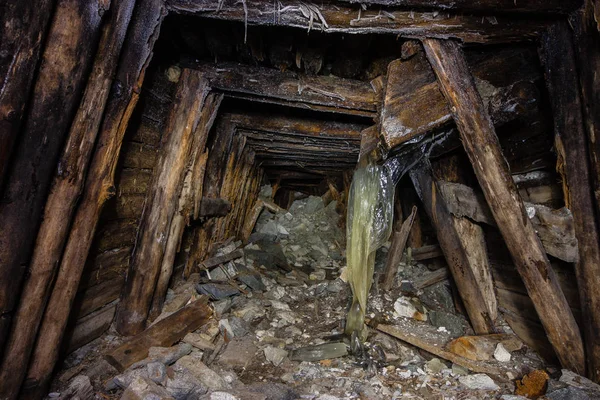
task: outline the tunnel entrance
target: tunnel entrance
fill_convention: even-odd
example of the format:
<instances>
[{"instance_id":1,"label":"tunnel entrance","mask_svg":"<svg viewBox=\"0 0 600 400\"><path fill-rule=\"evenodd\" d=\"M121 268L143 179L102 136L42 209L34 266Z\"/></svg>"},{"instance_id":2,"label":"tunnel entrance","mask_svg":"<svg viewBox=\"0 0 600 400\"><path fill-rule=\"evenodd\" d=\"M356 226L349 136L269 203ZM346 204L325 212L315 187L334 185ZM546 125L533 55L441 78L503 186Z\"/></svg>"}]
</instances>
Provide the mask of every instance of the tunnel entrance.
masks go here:
<instances>
[{"instance_id":1,"label":"tunnel entrance","mask_svg":"<svg viewBox=\"0 0 600 400\"><path fill-rule=\"evenodd\" d=\"M47 42L25 114L22 138L0 148L0 222L0 257L8 259L0 279L6 294L0 297L1 398L54 398L189 399L504 398L598 394L598 370L595 308L598 264L595 148L584 130L591 108L576 47L585 35L575 26L586 10L564 4L501 4L497 16L484 1L471 5L394 1L261 2L257 1L153 0L134 6L126 1L84 18L91 27L98 13L98 33L87 37L97 54L95 61L70 54L63 68L81 66L81 75L65 74L52 93L40 80L53 74L52 42L69 37L59 23L75 0L54 5ZM65 105L64 116L46 121L50 103ZM51 138L38 132L45 123L62 132Z\"/></svg>"}]
</instances>

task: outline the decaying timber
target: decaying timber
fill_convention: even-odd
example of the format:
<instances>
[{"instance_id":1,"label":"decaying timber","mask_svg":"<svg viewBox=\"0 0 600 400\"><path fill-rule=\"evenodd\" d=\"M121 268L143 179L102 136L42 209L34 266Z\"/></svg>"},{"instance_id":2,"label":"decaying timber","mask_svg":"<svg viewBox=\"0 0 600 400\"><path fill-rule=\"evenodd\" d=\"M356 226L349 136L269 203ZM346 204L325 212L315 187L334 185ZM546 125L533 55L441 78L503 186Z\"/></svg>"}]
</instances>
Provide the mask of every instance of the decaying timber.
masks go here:
<instances>
[{"instance_id":1,"label":"decaying timber","mask_svg":"<svg viewBox=\"0 0 600 400\"><path fill-rule=\"evenodd\" d=\"M586 373L581 335L541 244L528 217L515 185L509 173L508 166L501 152L491 119L481 100L459 44L455 42L426 39L424 42L425 50L434 70L443 93L449 103L466 151L471 161L481 187L508 248L523 279L550 340L563 366L582 373Z\"/></svg>"},{"instance_id":2,"label":"decaying timber","mask_svg":"<svg viewBox=\"0 0 600 400\"><path fill-rule=\"evenodd\" d=\"M63 172L55 177L52 188L45 206L44 219L38 233L31 262L29 276L25 284L5 351L5 357L1 367L0 378L4 383L0 398L7 394L3 390L17 391L29 357L42 316L43 310L51 290L51 282L63 250L75 204L83 188L87 167L101 120L103 110L109 94L111 79L114 74L127 28L133 9L133 0L123 0L112 3L111 18L103 29L102 35L93 68L94 74L89 80L81 103L70 129L62 156L59 162Z\"/></svg>"},{"instance_id":3,"label":"decaying timber","mask_svg":"<svg viewBox=\"0 0 600 400\"><path fill-rule=\"evenodd\" d=\"M78 100L85 86L87 69L93 60L93 53L84 46L89 45L94 49L99 37L105 7L103 3L77 0L64 0L58 2L48 35L48 44L43 52L40 68L33 89L33 95L19 143L12 155L12 165L7 176L0 206L0 218L2 225L0 232L0 258L4 267L0 270L0 312L2 316L0 323L0 349L8 335L8 325L15 308L23 276L30 261L32 248L48 191L64 139L76 109ZM20 112L13 109L14 117L18 121ZM73 24L64 24L63 19L73 19ZM33 17L37 19L36 13L42 10L34 10ZM20 20L23 16L18 15L15 19ZM14 20L5 22L13 25Z\"/></svg>"},{"instance_id":4,"label":"decaying timber","mask_svg":"<svg viewBox=\"0 0 600 400\"><path fill-rule=\"evenodd\" d=\"M573 40L566 22L554 25L542 39L542 54L551 101L553 107L556 145L559 153L559 164L557 168L563 175L563 187L566 206L573 212L573 221L579 248L579 261L576 265L576 274L580 293L583 315L583 329L587 355L587 363L589 376L596 381L600 380L600 239L598 228L594 194L591 189L598 178L592 172L596 168L590 168L587 140L583 122L581 93L578 86ZM593 146L589 149L593 152Z\"/></svg>"},{"instance_id":5,"label":"decaying timber","mask_svg":"<svg viewBox=\"0 0 600 400\"><path fill-rule=\"evenodd\" d=\"M130 336L141 332L145 327L162 261L169 233L170 225L177 208L185 171L196 127L200 120L202 108L209 90L207 83L198 72L185 69L181 76L174 106L170 115L165 135L162 156L157 165L152 186L152 196L145 207L136 248L132 261L124 293L120 303L117 315L117 329L122 335Z\"/></svg>"},{"instance_id":6,"label":"decaying timber","mask_svg":"<svg viewBox=\"0 0 600 400\"><path fill-rule=\"evenodd\" d=\"M103 122L97 139L96 150L91 162L87 176L87 184L74 217L52 294L42 322L26 379L26 390L21 393L34 398L41 398L45 393L58 356L59 348L56 344L61 342L73 300L103 206L107 199L114 195L113 180L124 133L139 96L139 92L152 51L164 15L162 3L157 0L148 2L141 12L134 15L128 30L123 53L115 79L118 83L113 83L103 117Z\"/></svg>"}]
</instances>

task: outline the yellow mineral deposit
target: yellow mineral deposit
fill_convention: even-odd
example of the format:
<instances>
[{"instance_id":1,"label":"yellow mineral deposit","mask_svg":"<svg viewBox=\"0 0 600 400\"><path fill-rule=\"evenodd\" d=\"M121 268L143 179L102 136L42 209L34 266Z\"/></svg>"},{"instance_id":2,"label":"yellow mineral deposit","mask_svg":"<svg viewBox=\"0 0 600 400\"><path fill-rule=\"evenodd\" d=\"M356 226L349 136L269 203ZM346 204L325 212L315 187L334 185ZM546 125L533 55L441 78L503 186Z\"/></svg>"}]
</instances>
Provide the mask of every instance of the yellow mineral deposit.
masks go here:
<instances>
[{"instance_id":1,"label":"yellow mineral deposit","mask_svg":"<svg viewBox=\"0 0 600 400\"><path fill-rule=\"evenodd\" d=\"M367 332L364 320L367 304L368 295L373 279L375 255L376 250L387 240L391 232L393 214L394 184L389 169L373 164L369 164L356 170L353 177L348 203L347 230L347 262L348 278L353 294L353 301L347 317L345 333L350 336L355 330L362 341L366 339Z\"/></svg>"}]
</instances>

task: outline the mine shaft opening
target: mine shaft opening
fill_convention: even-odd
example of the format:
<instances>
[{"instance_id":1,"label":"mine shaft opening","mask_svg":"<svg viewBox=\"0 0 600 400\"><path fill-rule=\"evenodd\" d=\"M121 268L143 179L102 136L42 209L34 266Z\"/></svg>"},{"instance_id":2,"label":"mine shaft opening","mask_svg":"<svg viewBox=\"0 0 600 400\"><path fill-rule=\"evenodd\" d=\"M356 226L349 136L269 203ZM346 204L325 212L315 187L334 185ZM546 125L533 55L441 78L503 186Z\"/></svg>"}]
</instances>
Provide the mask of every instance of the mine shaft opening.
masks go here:
<instances>
[{"instance_id":1,"label":"mine shaft opening","mask_svg":"<svg viewBox=\"0 0 600 400\"><path fill-rule=\"evenodd\" d=\"M599 266L595 144L583 127L593 129L588 75L579 62L589 54L580 18L570 1L534 5L507 1L492 16L485 0L471 4L441 0L442 6L411 1L365 0L368 6L346 0L321 2L277 1L148 0L148 8L116 2L114 11L78 18L111 18L88 46L99 52L94 62L75 52L57 60L61 47L53 44L69 38L59 21L78 0L58 0L41 59L31 71L36 81L23 113L23 135L7 146L0 142L0 259L8 259L0 277L6 295L0 296L0 398L62 398L259 399L424 398L562 395L596 396L600 389L582 376L598 381L600 360L596 338ZM39 128L45 124L65 132L52 138ZM73 68L53 85L45 86L61 68ZM56 117L49 104L64 104L63 116ZM70 47L81 48L86 35Z\"/></svg>"}]
</instances>

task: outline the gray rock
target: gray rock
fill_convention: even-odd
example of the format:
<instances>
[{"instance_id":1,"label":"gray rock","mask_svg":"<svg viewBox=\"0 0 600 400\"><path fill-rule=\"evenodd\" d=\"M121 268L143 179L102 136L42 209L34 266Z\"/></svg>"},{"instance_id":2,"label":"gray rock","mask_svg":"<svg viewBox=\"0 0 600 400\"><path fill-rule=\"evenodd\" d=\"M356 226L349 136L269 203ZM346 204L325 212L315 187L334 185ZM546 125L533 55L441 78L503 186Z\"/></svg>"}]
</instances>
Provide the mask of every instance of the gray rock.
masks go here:
<instances>
[{"instance_id":1,"label":"gray rock","mask_svg":"<svg viewBox=\"0 0 600 400\"><path fill-rule=\"evenodd\" d=\"M229 386L222 377L206 365L198 358L191 356L186 356L177 361L176 365L184 368L203 384L203 385L211 390L229 389Z\"/></svg>"},{"instance_id":2,"label":"gray rock","mask_svg":"<svg viewBox=\"0 0 600 400\"><path fill-rule=\"evenodd\" d=\"M241 398L234 395L230 393L221 391L215 391L217 392L212 392L202 397L201 400L242 400Z\"/></svg>"},{"instance_id":3,"label":"gray rock","mask_svg":"<svg viewBox=\"0 0 600 400\"><path fill-rule=\"evenodd\" d=\"M459 337L465 334L467 325L465 320L459 316L455 314L443 311L431 311L428 313L428 317L431 324L436 327L444 327L454 337Z\"/></svg>"},{"instance_id":4,"label":"gray rock","mask_svg":"<svg viewBox=\"0 0 600 400\"><path fill-rule=\"evenodd\" d=\"M469 374L469 370L466 368L460 365L453 363L452 366L452 374L460 376L467 375Z\"/></svg>"},{"instance_id":5,"label":"gray rock","mask_svg":"<svg viewBox=\"0 0 600 400\"><path fill-rule=\"evenodd\" d=\"M154 382L147 378L136 377L127 388L121 397L121 400L175 400L167 391L167 390L155 384Z\"/></svg>"},{"instance_id":6,"label":"gray rock","mask_svg":"<svg viewBox=\"0 0 600 400\"><path fill-rule=\"evenodd\" d=\"M594 396L588 391L574 387L570 386L565 388L554 391L545 395L545 399L552 400L583 400L598 399L598 393Z\"/></svg>"},{"instance_id":7,"label":"gray rock","mask_svg":"<svg viewBox=\"0 0 600 400\"><path fill-rule=\"evenodd\" d=\"M177 400L182 400L195 399L206 393L208 391L207 387L202 384L202 382L195 377L185 368L176 364L171 367L172 376L167 378L166 385L165 385L167 392Z\"/></svg>"},{"instance_id":8,"label":"gray rock","mask_svg":"<svg viewBox=\"0 0 600 400\"><path fill-rule=\"evenodd\" d=\"M345 289L348 285L342 281L342 280L338 278L333 281L328 282L327 291L328 291L332 293L338 293Z\"/></svg>"},{"instance_id":9,"label":"gray rock","mask_svg":"<svg viewBox=\"0 0 600 400\"><path fill-rule=\"evenodd\" d=\"M232 303L231 298L226 298L212 303L215 313L217 317L220 317L228 312L231 307Z\"/></svg>"},{"instance_id":10,"label":"gray rock","mask_svg":"<svg viewBox=\"0 0 600 400\"><path fill-rule=\"evenodd\" d=\"M237 295L240 293L238 289L228 284L209 283L205 283L196 285L196 289L199 294L207 295L213 300L220 300L229 297Z\"/></svg>"},{"instance_id":11,"label":"gray rock","mask_svg":"<svg viewBox=\"0 0 600 400\"><path fill-rule=\"evenodd\" d=\"M433 374L437 374L447 367L441 360L437 358L432 359L426 363L427 370L431 373Z\"/></svg>"},{"instance_id":12,"label":"gray rock","mask_svg":"<svg viewBox=\"0 0 600 400\"><path fill-rule=\"evenodd\" d=\"M517 395L502 395L500 398L500 400L527 400L527 398L523 396Z\"/></svg>"},{"instance_id":13,"label":"gray rock","mask_svg":"<svg viewBox=\"0 0 600 400\"><path fill-rule=\"evenodd\" d=\"M256 383L248 385L244 388L245 392L259 393L265 396L266 400L293 400L299 398L299 395L293 390L287 386L282 384L269 382L265 382L263 383Z\"/></svg>"},{"instance_id":14,"label":"gray rock","mask_svg":"<svg viewBox=\"0 0 600 400\"><path fill-rule=\"evenodd\" d=\"M258 349L249 336L240 339L236 338L229 342L226 348L218 358L218 363L230 367L238 367L243 368L250 364L258 351Z\"/></svg>"},{"instance_id":15,"label":"gray rock","mask_svg":"<svg viewBox=\"0 0 600 400\"><path fill-rule=\"evenodd\" d=\"M476 390L496 390L500 389L498 385L486 374L473 374L475 375L460 376L459 381L461 384L469 389Z\"/></svg>"},{"instance_id":16,"label":"gray rock","mask_svg":"<svg viewBox=\"0 0 600 400\"><path fill-rule=\"evenodd\" d=\"M147 373L149 378L154 382L158 384L164 385L167 377L166 373L166 369L165 365L159 362L151 362L146 365Z\"/></svg>"},{"instance_id":17,"label":"gray rock","mask_svg":"<svg viewBox=\"0 0 600 400\"><path fill-rule=\"evenodd\" d=\"M272 346L268 346L263 350L266 360L270 362L275 366L279 366L287 356L288 352L283 349L276 347Z\"/></svg>"},{"instance_id":18,"label":"gray rock","mask_svg":"<svg viewBox=\"0 0 600 400\"><path fill-rule=\"evenodd\" d=\"M265 291L266 287L262 281L260 274L256 271L252 270L248 268L242 264L236 264L238 271L236 278L241 282L247 286L254 291Z\"/></svg>"},{"instance_id":19,"label":"gray rock","mask_svg":"<svg viewBox=\"0 0 600 400\"><path fill-rule=\"evenodd\" d=\"M116 376L111 380L106 383L105 389L112 390L118 387L122 389L126 389L130 386L132 382L138 378L148 378L147 368L142 367L133 369L131 368Z\"/></svg>"},{"instance_id":20,"label":"gray rock","mask_svg":"<svg viewBox=\"0 0 600 400\"><path fill-rule=\"evenodd\" d=\"M247 322L241 318L234 316L230 316L228 319L231 330L233 333L235 337L242 337L249 333L248 332L250 328Z\"/></svg>"}]
</instances>

